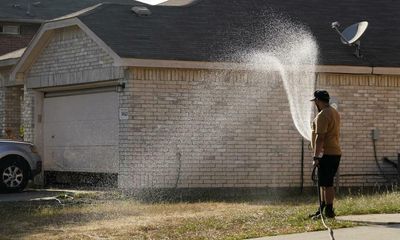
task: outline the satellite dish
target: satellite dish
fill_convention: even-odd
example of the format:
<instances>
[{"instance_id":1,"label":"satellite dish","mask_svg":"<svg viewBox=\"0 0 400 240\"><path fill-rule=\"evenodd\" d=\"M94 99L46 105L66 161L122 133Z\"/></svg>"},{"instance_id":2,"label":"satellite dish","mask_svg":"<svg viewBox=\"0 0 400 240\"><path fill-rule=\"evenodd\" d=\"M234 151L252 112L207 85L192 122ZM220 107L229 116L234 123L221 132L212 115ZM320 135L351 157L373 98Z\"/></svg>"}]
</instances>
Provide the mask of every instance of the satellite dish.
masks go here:
<instances>
[{"instance_id":1,"label":"satellite dish","mask_svg":"<svg viewBox=\"0 0 400 240\"><path fill-rule=\"evenodd\" d=\"M136 0L136 1L151 5L157 5L168 1L166 0Z\"/></svg>"},{"instance_id":2,"label":"satellite dish","mask_svg":"<svg viewBox=\"0 0 400 240\"><path fill-rule=\"evenodd\" d=\"M365 32L368 26L368 22L366 21L361 21L363 22L356 23L348 27L342 32L337 28L341 25L337 22L333 22L331 26L332 26L341 37L341 42L349 46L355 46L356 50L354 54L356 55L356 57L360 58L362 57L360 53L360 39Z\"/></svg>"},{"instance_id":3,"label":"satellite dish","mask_svg":"<svg viewBox=\"0 0 400 240\"><path fill-rule=\"evenodd\" d=\"M359 40L366 30L368 26L368 22L367 21L363 21L352 25L346 28L342 33L343 37L341 39L344 44L352 44Z\"/></svg>"}]
</instances>

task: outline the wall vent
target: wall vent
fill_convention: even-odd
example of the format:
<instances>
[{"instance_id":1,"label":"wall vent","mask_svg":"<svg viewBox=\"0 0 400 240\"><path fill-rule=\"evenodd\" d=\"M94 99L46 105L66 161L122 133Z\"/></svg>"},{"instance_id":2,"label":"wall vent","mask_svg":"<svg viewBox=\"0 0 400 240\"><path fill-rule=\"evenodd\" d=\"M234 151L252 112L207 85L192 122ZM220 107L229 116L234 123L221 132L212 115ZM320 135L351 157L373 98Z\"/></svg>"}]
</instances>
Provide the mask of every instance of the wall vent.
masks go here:
<instances>
[{"instance_id":1,"label":"wall vent","mask_svg":"<svg viewBox=\"0 0 400 240\"><path fill-rule=\"evenodd\" d=\"M143 6L135 6L131 8L132 12L134 12L136 15L141 16L148 16L152 13L151 12L147 7Z\"/></svg>"},{"instance_id":2,"label":"wall vent","mask_svg":"<svg viewBox=\"0 0 400 240\"><path fill-rule=\"evenodd\" d=\"M16 35L20 34L20 26L16 25L0 25L0 34L11 34Z\"/></svg>"}]
</instances>

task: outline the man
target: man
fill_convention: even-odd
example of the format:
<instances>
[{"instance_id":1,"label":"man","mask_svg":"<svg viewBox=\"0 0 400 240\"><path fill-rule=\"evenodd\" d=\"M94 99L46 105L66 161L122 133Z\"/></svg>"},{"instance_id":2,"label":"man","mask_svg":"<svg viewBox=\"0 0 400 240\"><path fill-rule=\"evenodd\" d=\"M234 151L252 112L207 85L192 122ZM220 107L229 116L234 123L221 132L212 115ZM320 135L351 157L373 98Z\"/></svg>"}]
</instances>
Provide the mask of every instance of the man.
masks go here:
<instances>
[{"instance_id":1,"label":"man","mask_svg":"<svg viewBox=\"0 0 400 240\"><path fill-rule=\"evenodd\" d=\"M314 167L318 167L318 180L320 188L321 207L321 211L325 211L324 216L328 218L334 218L335 215L333 207L333 203L335 196L335 192L333 186L333 180L339 166L341 155L341 150L339 144L340 121L340 117L337 111L332 107L329 104L330 97L328 92L324 90L318 90L314 92L314 98L310 101L313 101L318 110L318 114L313 121L312 126L312 146L314 155L313 162ZM313 215L316 216L321 214L319 210Z\"/></svg>"}]
</instances>

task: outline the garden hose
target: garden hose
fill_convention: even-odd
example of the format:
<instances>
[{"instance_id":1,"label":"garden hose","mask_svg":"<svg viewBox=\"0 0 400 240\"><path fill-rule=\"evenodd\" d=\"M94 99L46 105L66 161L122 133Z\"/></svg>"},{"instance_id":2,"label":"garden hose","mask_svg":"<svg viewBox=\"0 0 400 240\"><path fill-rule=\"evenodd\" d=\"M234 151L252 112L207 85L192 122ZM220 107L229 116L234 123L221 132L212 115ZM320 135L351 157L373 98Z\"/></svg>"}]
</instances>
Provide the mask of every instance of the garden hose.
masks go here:
<instances>
[{"instance_id":1,"label":"garden hose","mask_svg":"<svg viewBox=\"0 0 400 240\"><path fill-rule=\"evenodd\" d=\"M329 235L331 240L335 240L333 230L329 227L327 225L324 220L323 213L322 204L320 187L319 182L317 178L318 174L317 176L318 167L316 166L314 166L312 173L312 179L315 184L316 182L318 195L319 205L320 217L323 225L328 231Z\"/></svg>"}]
</instances>

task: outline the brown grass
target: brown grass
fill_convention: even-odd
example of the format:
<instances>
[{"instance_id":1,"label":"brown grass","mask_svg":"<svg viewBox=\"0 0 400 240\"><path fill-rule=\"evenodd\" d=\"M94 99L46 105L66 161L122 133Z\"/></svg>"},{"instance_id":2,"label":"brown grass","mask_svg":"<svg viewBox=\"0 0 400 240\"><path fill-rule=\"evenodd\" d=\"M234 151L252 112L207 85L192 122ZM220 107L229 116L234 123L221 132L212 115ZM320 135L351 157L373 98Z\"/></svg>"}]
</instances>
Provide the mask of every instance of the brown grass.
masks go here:
<instances>
[{"instance_id":1,"label":"brown grass","mask_svg":"<svg viewBox=\"0 0 400 240\"><path fill-rule=\"evenodd\" d=\"M299 232L322 230L323 228L320 222L307 219L307 215L315 210L316 205L314 201L301 198L275 202L254 202L234 203L216 202L194 203L170 203L146 204L127 199L113 199L105 200L85 197L85 203L77 203L76 199L63 207L55 205L30 205L25 203L11 204L0 204L0 213L2 217L0 224L0 239L38 239L42 240L55 239L208 239L239 239ZM369 210L379 212L379 206L386 212L400 212L399 208L389 206L400 199L400 193L392 193L387 196L368 197L369 202L373 201L377 203ZM340 214L351 214L350 206L363 201L363 197L358 197L347 197L339 200L338 208L345 209ZM335 228L353 226L347 222L332 221L328 223ZM368 212L368 207L364 207L364 213Z\"/></svg>"}]
</instances>

